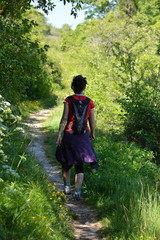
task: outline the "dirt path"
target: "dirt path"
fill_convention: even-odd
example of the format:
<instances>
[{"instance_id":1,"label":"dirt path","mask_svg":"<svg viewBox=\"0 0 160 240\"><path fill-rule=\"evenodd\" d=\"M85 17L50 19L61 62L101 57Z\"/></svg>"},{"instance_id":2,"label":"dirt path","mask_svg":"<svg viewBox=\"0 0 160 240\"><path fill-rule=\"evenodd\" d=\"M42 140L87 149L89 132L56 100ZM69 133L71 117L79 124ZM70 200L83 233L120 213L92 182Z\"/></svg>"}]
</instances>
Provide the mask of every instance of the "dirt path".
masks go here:
<instances>
[{"instance_id":1,"label":"dirt path","mask_svg":"<svg viewBox=\"0 0 160 240\"><path fill-rule=\"evenodd\" d=\"M47 173L50 179L51 183L57 182L56 183L56 187L62 191L63 191L63 182L61 176L61 172L57 167L52 164L49 163L49 161L46 156L43 146L44 146L43 137L44 136L43 129L41 124L51 113L52 109L48 109L46 110L42 110L33 114L30 115L30 117L25 124L29 127L29 133L33 140L30 146L29 150L36 158L39 163L43 166ZM101 228L101 224L97 221L95 215L95 211L89 207L85 204L84 200L76 201L74 199L70 199L66 204L66 205L75 216L76 214L76 220L72 220L72 225L74 233L75 238L73 239L81 239L90 240L90 239L94 240L103 239L98 233Z\"/></svg>"}]
</instances>

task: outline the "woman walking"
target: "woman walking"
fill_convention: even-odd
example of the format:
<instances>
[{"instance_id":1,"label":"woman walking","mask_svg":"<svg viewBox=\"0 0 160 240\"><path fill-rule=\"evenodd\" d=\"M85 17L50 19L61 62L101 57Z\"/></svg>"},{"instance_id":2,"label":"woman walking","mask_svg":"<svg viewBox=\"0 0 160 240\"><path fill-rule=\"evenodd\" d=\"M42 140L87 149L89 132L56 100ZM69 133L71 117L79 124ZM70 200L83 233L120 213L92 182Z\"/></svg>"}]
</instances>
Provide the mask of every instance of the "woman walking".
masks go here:
<instances>
[{"instance_id":1,"label":"woman walking","mask_svg":"<svg viewBox=\"0 0 160 240\"><path fill-rule=\"evenodd\" d=\"M83 94L84 89L85 90L87 82L83 76L79 75L74 77L72 82L71 87L74 92L74 95L67 97L64 102L64 108L62 117L60 123L57 140L56 159L61 163L62 167L62 173L64 184L64 194L71 194L70 176L71 172L71 167L75 164L75 199L80 201L81 191L81 187L83 182L84 176L84 171L83 167L84 163L90 163L92 168L98 169L98 165L94 150L91 141L95 139L95 130L94 107L94 102ZM87 122L89 119L90 132L89 136L89 128ZM63 139L61 135L64 129Z\"/></svg>"}]
</instances>

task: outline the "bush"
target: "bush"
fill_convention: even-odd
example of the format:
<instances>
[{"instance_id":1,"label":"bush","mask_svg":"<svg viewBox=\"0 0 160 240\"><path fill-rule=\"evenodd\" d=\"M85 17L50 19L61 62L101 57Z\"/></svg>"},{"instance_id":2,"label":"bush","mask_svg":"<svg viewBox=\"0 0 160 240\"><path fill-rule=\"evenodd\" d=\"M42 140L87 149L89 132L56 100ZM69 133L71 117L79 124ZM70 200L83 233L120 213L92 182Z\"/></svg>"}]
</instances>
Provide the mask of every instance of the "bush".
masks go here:
<instances>
[{"instance_id":1,"label":"bush","mask_svg":"<svg viewBox=\"0 0 160 240\"><path fill-rule=\"evenodd\" d=\"M18 101L24 99L24 98L35 99L48 96L52 93L56 75L54 71L58 71L54 65L50 63L47 59L46 52L49 46L45 44L42 46L39 42L37 38L33 40L30 36L31 31L33 27L37 25L33 20L31 21L23 17L20 21L8 18L0 17L0 40L2 43L0 51L1 64L0 67L1 80L0 89L1 93L14 104Z\"/></svg>"},{"instance_id":2,"label":"bush","mask_svg":"<svg viewBox=\"0 0 160 240\"><path fill-rule=\"evenodd\" d=\"M159 163L160 145L160 95L158 89L158 85L157 88L150 86L145 83L141 84L138 82L134 84L133 89L129 89L126 93L126 98L120 100L122 107L125 111L125 113L123 116L124 124L125 128L125 132L129 140L133 140L144 148L153 151L157 162Z\"/></svg>"}]
</instances>

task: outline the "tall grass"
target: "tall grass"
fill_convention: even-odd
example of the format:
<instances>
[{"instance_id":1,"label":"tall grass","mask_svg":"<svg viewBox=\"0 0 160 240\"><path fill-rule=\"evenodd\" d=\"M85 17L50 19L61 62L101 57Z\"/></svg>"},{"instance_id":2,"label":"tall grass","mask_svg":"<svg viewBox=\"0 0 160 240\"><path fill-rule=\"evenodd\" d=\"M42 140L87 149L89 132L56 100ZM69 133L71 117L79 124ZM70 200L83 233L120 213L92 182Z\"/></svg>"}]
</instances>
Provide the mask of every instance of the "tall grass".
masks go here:
<instances>
[{"instance_id":1,"label":"tall grass","mask_svg":"<svg viewBox=\"0 0 160 240\"><path fill-rule=\"evenodd\" d=\"M51 116L48 117L42 124L48 134L46 134L46 138L45 136L44 141L46 152L47 157L57 164L58 165L59 165L55 158L55 150L57 145L56 143L58 130L60 121L62 114L63 109L63 105L61 103L60 107L54 107L54 109L52 111Z\"/></svg>"},{"instance_id":2,"label":"tall grass","mask_svg":"<svg viewBox=\"0 0 160 240\"><path fill-rule=\"evenodd\" d=\"M108 239L120 240L159 239L160 235L159 221L158 220L160 216L159 183L158 184L159 168L152 162L153 158L153 153L140 148L134 144L126 142L123 138L117 135L110 136L105 134L101 128L97 130L99 137L93 142L96 154L99 164L99 171L92 170L89 165L85 164L85 178L82 191L85 196L88 203L97 209L97 214L103 225L102 234ZM50 155L54 160L54 155L56 146L55 142L56 140L58 128L62 112L62 107L57 106L53 111L52 114L47 121L43 124L54 137L47 140L52 150ZM74 179L72 176L72 184L74 183ZM74 168L71 172L74 173Z\"/></svg>"},{"instance_id":3,"label":"tall grass","mask_svg":"<svg viewBox=\"0 0 160 240\"><path fill-rule=\"evenodd\" d=\"M137 198L137 203L136 205L131 202L130 211L132 222L132 227L131 231L132 233L131 235L133 239L140 239L138 238L145 239L159 239L160 237L160 224L158 218L159 220L160 214L160 203L159 194L156 188L154 192L153 192L148 189L147 188L146 193L145 193L142 188L142 192L141 197ZM128 215L127 211L126 213L126 217Z\"/></svg>"},{"instance_id":4,"label":"tall grass","mask_svg":"<svg viewBox=\"0 0 160 240\"><path fill-rule=\"evenodd\" d=\"M159 209L160 205L159 196L157 189L159 171L156 165L149 160L153 158L153 153L142 149L135 145L119 141L106 136L97 139L94 144L95 149L99 162L100 167L97 172L91 170L86 165L85 189L90 203L97 208L98 214L104 225L103 232L105 236L109 235L111 239L152 239L160 237L159 223L154 225L156 218L160 216Z\"/></svg>"}]
</instances>

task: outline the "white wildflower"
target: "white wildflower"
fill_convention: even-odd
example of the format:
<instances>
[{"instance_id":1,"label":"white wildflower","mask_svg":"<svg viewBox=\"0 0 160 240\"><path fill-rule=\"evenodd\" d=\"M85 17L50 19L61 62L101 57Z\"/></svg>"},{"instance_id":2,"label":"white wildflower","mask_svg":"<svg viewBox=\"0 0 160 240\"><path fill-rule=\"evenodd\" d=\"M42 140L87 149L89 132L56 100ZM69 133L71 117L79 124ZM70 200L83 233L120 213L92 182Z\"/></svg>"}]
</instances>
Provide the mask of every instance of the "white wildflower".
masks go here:
<instances>
[{"instance_id":1,"label":"white wildflower","mask_svg":"<svg viewBox=\"0 0 160 240\"><path fill-rule=\"evenodd\" d=\"M18 131L23 133L24 135L25 132L23 128L21 127L17 127L17 129L16 127L14 131Z\"/></svg>"},{"instance_id":2,"label":"white wildflower","mask_svg":"<svg viewBox=\"0 0 160 240\"><path fill-rule=\"evenodd\" d=\"M2 131L8 131L8 127L4 126L6 125L1 125L0 128Z\"/></svg>"},{"instance_id":3,"label":"white wildflower","mask_svg":"<svg viewBox=\"0 0 160 240\"><path fill-rule=\"evenodd\" d=\"M0 154L3 155L4 154L3 150L0 149Z\"/></svg>"},{"instance_id":4,"label":"white wildflower","mask_svg":"<svg viewBox=\"0 0 160 240\"><path fill-rule=\"evenodd\" d=\"M6 169L6 173L9 174L14 175L12 176L20 177L20 176L16 171L15 173L15 169L14 171L9 165L2 165L3 168Z\"/></svg>"},{"instance_id":5,"label":"white wildflower","mask_svg":"<svg viewBox=\"0 0 160 240\"><path fill-rule=\"evenodd\" d=\"M0 136L5 136L5 135L0 129Z\"/></svg>"},{"instance_id":6,"label":"white wildflower","mask_svg":"<svg viewBox=\"0 0 160 240\"><path fill-rule=\"evenodd\" d=\"M16 116L12 114L10 114L10 118L16 120Z\"/></svg>"},{"instance_id":7,"label":"white wildflower","mask_svg":"<svg viewBox=\"0 0 160 240\"><path fill-rule=\"evenodd\" d=\"M16 119L17 121L21 121L22 119L20 116L16 115Z\"/></svg>"},{"instance_id":8,"label":"white wildflower","mask_svg":"<svg viewBox=\"0 0 160 240\"><path fill-rule=\"evenodd\" d=\"M3 102L6 106L10 106L11 104L9 102L5 101Z\"/></svg>"}]
</instances>

